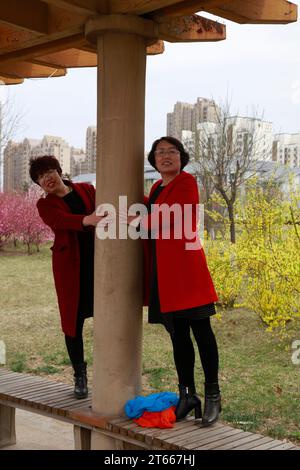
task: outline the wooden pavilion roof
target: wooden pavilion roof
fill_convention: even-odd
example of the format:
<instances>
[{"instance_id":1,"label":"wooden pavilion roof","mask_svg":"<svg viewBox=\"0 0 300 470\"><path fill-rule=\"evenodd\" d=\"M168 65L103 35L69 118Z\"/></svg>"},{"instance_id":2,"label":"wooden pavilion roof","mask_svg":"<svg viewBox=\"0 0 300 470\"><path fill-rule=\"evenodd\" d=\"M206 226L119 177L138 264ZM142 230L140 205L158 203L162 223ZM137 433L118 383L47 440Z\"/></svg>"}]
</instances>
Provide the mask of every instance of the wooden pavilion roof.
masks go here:
<instances>
[{"instance_id":1,"label":"wooden pavilion roof","mask_svg":"<svg viewBox=\"0 0 300 470\"><path fill-rule=\"evenodd\" d=\"M96 48L85 38L85 25L89 19L103 15L133 15L152 20L155 24L155 37L148 43L147 54L158 54L164 51L163 41L182 42L218 41L226 38L226 30L223 24L204 18L194 13L203 11L238 23L259 24L285 24L297 21L297 5L285 0L133 0L9 0L0 2L0 80L6 84L19 84L26 78L53 77L65 75L67 68L97 66Z\"/></svg>"}]
</instances>

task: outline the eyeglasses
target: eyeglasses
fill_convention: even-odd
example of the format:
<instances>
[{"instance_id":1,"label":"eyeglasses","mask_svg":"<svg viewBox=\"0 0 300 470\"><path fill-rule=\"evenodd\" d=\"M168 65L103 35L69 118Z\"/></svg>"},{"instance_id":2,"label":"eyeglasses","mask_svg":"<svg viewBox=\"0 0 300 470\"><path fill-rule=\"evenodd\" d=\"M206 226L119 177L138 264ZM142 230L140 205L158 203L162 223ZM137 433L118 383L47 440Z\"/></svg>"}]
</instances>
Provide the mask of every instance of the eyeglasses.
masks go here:
<instances>
[{"instance_id":1,"label":"eyeglasses","mask_svg":"<svg viewBox=\"0 0 300 470\"><path fill-rule=\"evenodd\" d=\"M159 150L155 150L154 153L157 156L161 156L168 155L172 157L180 153L177 149L168 149L170 150L164 149L157 149Z\"/></svg>"},{"instance_id":2,"label":"eyeglasses","mask_svg":"<svg viewBox=\"0 0 300 470\"><path fill-rule=\"evenodd\" d=\"M51 176L55 174L56 173L56 169L51 169L42 174L37 178L38 183L40 183L44 181L48 176Z\"/></svg>"}]
</instances>

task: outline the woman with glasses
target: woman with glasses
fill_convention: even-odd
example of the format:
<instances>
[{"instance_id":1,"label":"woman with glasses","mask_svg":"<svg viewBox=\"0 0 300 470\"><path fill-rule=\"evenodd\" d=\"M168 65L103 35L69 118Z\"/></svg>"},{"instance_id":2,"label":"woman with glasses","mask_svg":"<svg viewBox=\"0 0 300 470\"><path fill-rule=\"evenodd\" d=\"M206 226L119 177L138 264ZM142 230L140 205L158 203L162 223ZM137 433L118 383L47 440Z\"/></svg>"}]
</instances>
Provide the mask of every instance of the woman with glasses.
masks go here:
<instances>
[{"instance_id":1,"label":"woman with glasses","mask_svg":"<svg viewBox=\"0 0 300 470\"><path fill-rule=\"evenodd\" d=\"M216 340L210 322L210 317L216 313L214 303L218 298L208 269L204 252L197 234L197 215L199 196L196 178L182 170L190 159L181 142L172 137L162 137L154 142L148 157L149 162L161 175L161 179L152 186L148 202L148 216L141 219L141 227L151 235L148 245L150 263L148 263L150 273L144 277L149 279L148 285L149 309L149 323L162 323L170 335L173 347L173 354L178 377L180 399L176 411L177 420L184 418L191 410L195 409L195 418L202 418L202 426L208 426L217 421L221 406L221 399L218 381L218 350ZM196 394L194 375L195 352L189 330L192 330L199 352L205 378L205 402L203 416L202 414L200 397ZM163 207L171 209L167 217L164 216Z\"/></svg>"},{"instance_id":2,"label":"woman with glasses","mask_svg":"<svg viewBox=\"0 0 300 470\"><path fill-rule=\"evenodd\" d=\"M58 160L52 156L43 156L30 160L30 175L32 180L44 190L46 196L38 199L37 206L41 218L53 231L55 236L52 251L52 262L53 272L61 319L61 323L67 349L74 371L75 388L74 393L77 398L84 398L88 396L86 365L84 360L83 327L85 318L93 316L93 292L94 252L94 228L102 217L96 216L95 211L95 190L92 185L84 183L75 184L70 181L62 179L62 170Z\"/></svg>"}]
</instances>

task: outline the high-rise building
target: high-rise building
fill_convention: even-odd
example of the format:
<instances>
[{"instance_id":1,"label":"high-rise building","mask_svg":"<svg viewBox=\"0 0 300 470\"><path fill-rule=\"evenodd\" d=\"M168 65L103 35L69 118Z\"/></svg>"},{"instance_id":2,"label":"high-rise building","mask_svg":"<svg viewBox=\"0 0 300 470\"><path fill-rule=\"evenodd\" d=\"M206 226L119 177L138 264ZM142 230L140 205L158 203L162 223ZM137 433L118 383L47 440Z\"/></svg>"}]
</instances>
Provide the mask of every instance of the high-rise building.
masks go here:
<instances>
[{"instance_id":1,"label":"high-rise building","mask_svg":"<svg viewBox=\"0 0 300 470\"><path fill-rule=\"evenodd\" d=\"M291 167L300 167L300 133L289 134L284 133L274 135L272 158L272 160L277 162L283 164L287 165Z\"/></svg>"},{"instance_id":2,"label":"high-rise building","mask_svg":"<svg viewBox=\"0 0 300 470\"><path fill-rule=\"evenodd\" d=\"M15 142L9 141L6 146L3 153L3 187L4 191L8 191L17 187L19 177L17 169L18 169L17 163L20 144Z\"/></svg>"},{"instance_id":3,"label":"high-rise building","mask_svg":"<svg viewBox=\"0 0 300 470\"><path fill-rule=\"evenodd\" d=\"M29 164L30 158L46 155L51 155L57 157L62 169L64 175L71 175L71 148L61 137L45 135L42 140L32 139L25 138L22 143L9 142L4 151L4 190L7 191L21 190L31 183L31 180L29 174Z\"/></svg>"},{"instance_id":4,"label":"high-rise building","mask_svg":"<svg viewBox=\"0 0 300 470\"><path fill-rule=\"evenodd\" d=\"M31 183L29 172L29 161L32 155L32 150L40 144L40 140L25 138L22 143L9 142L4 150L4 191L8 191L21 190Z\"/></svg>"},{"instance_id":5,"label":"high-rise building","mask_svg":"<svg viewBox=\"0 0 300 470\"><path fill-rule=\"evenodd\" d=\"M79 149L74 147L71 147L71 177L77 176L83 174L89 173L88 165L86 157L86 155L83 149Z\"/></svg>"},{"instance_id":6,"label":"high-rise building","mask_svg":"<svg viewBox=\"0 0 300 470\"><path fill-rule=\"evenodd\" d=\"M97 145L97 128L93 126L89 126L87 129L86 136L86 153L87 169L88 169L87 173L95 173L96 171L96 167Z\"/></svg>"},{"instance_id":7,"label":"high-rise building","mask_svg":"<svg viewBox=\"0 0 300 470\"><path fill-rule=\"evenodd\" d=\"M36 156L51 155L57 158L59 162L62 169L63 174L67 175L71 175L71 148L67 142L63 138L56 136L45 135L42 139L39 145L35 146L32 150L32 156Z\"/></svg>"},{"instance_id":8,"label":"high-rise building","mask_svg":"<svg viewBox=\"0 0 300 470\"><path fill-rule=\"evenodd\" d=\"M214 101L204 98L199 97L195 104L181 102L177 102L174 106L173 112L167 114L167 135L172 136L180 140L182 137L182 131L187 130L195 132L199 123L208 121L215 122L218 120L218 107Z\"/></svg>"}]
</instances>

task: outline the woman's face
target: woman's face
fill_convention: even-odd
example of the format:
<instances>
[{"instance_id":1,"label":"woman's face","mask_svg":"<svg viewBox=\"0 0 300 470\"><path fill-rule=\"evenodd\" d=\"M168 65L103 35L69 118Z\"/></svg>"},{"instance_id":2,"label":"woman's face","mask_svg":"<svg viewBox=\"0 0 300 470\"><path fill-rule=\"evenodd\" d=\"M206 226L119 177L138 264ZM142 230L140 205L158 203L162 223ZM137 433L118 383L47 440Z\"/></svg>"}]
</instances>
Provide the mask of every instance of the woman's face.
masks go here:
<instances>
[{"instance_id":1,"label":"woman's face","mask_svg":"<svg viewBox=\"0 0 300 470\"><path fill-rule=\"evenodd\" d=\"M158 171L162 174L169 175L173 175L175 176L180 173L181 167L180 151L172 144L166 141L162 140L158 144L154 153L155 155L155 164Z\"/></svg>"},{"instance_id":2,"label":"woman's face","mask_svg":"<svg viewBox=\"0 0 300 470\"><path fill-rule=\"evenodd\" d=\"M42 189L49 194L55 194L61 190L61 186L63 182L60 176L57 171L58 170L52 169L50 169L39 177L37 182L38 182Z\"/></svg>"}]
</instances>

